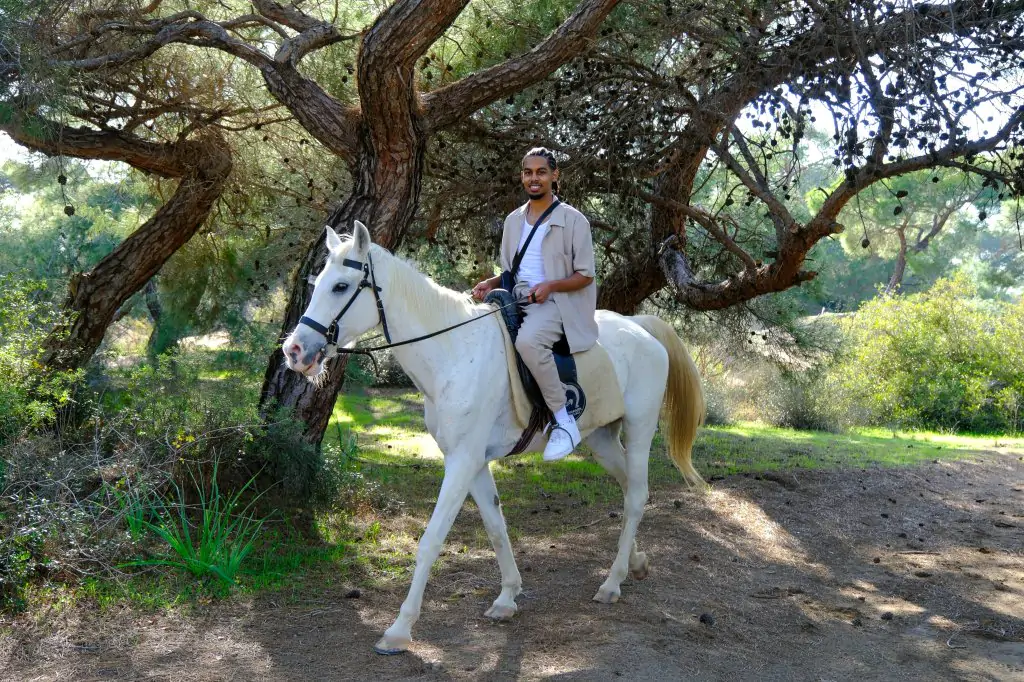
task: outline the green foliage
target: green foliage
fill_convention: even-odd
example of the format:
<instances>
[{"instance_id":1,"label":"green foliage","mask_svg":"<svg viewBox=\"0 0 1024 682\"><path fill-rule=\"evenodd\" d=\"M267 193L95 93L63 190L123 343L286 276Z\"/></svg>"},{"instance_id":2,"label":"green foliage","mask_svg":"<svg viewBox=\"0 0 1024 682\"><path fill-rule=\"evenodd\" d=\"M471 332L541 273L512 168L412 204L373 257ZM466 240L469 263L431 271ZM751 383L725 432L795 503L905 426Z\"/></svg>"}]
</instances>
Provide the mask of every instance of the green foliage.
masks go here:
<instances>
[{"instance_id":1,"label":"green foliage","mask_svg":"<svg viewBox=\"0 0 1024 682\"><path fill-rule=\"evenodd\" d=\"M279 500L329 499L333 485L324 452L304 438L303 425L286 414L276 415L264 423L257 410L264 350L262 334L237 351L208 351L197 349L169 353L131 367L110 370L94 379L94 387L100 391L94 401L92 423L98 423L106 450L128 430L139 449L139 456L149 462L196 462L221 460L225 475L231 478L261 470L265 481L272 482Z\"/></svg>"},{"instance_id":2,"label":"green foliage","mask_svg":"<svg viewBox=\"0 0 1024 682\"><path fill-rule=\"evenodd\" d=\"M56 313L52 305L47 301L45 284L35 281L19 281L15 276L0 274L0 373L5 379L0 385L0 447L28 429L37 429L53 423L59 409L71 401L73 387L80 375L74 372L39 372L38 360L42 342L48 329L56 320Z\"/></svg>"},{"instance_id":3,"label":"green foliage","mask_svg":"<svg viewBox=\"0 0 1024 682\"><path fill-rule=\"evenodd\" d=\"M118 485L110 486L110 494L115 503L115 507L124 523L130 539L135 542L142 540L149 525L149 521L154 515L154 502L151 492L144 488L137 487L123 488ZM123 478L118 483L122 483L131 479Z\"/></svg>"},{"instance_id":4,"label":"green foliage","mask_svg":"<svg viewBox=\"0 0 1024 682\"><path fill-rule=\"evenodd\" d=\"M113 250L120 241L143 222L152 210L155 198L138 174L133 174L111 165L102 165L100 171L81 162L48 160L38 163L7 162L0 169L0 174L6 191L0 194L0 205L10 211L10 218L0 225L0 273L16 273L34 279L50 281L53 292L61 293L65 280L73 273L90 269ZM65 205L74 206L74 216L65 215ZM64 186L57 182L58 174L67 178Z\"/></svg>"},{"instance_id":5,"label":"green foliage","mask_svg":"<svg viewBox=\"0 0 1024 682\"><path fill-rule=\"evenodd\" d=\"M31 578L45 570L49 562L44 551L45 534L37 528L12 528L10 532L0 535L0 611L14 611L21 610L25 604L23 593L26 585ZM0 515L0 526L7 526L2 517Z\"/></svg>"},{"instance_id":6,"label":"green foliage","mask_svg":"<svg viewBox=\"0 0 1024 682\"><path fill-rule=\"evenodd\" d=\"M195 349L162 356L155 361L104 369L95 365L74 394L73 409L60 410L59 428L11 430L12 437L0 446L0 539L0 574L7 606L14 607L28 585L43 579L74 583L79 575L105 576L156 540L174 548L161 565L176 561L215 577L218 584L233 578L246 554L258 523L251 505L241 506L241 496L250 496L255 485L262 486L261 506L283 501L285 509L297 502L333 500L343 485L356 485L345 477L351 453L340 454L337 446L318 448L303 439L301 427L294 420L282 419L263 425L256 410L260 376L254 369L267 355L255 346L249 350L211 351ZM208 471L210 461L220 463L202 490L193 491L199 470ZM182 525L182 505L188 505L189 525ZM190 516L197 495L199 499L197 517Z\"/></svg>"},{"instance_id":7,"label":"green foliage","mask_svg":"<svg viewBox=\"0 0 1024 682\"><path fill-rule=\"evenodd\" d=\"M208 489L193 472L192 479L198 499L199 522L192 524L184 490L174 483L175 497L170 507L162 503L157 513L157 521L151 521L141 518L141 524L165 543L171 552L161 558L129 562L137 566L167 566L181 569L198 578L215 577L225 585L233 585L243 562L250 553L264 523L264 519L256 519L253 512L256 498L243 505L242 498L255 479L251 479L232 494L222 494L217 479L217 466L215 463Z\"/></svg>"},{"instance_id":8,"label":"green foliage","mask_svg":"<svg viewBox=\"0 0 1024 682\"><path fill-rule=\"evenodd\" d=\"M704 379L704 394L706 411L704 423L708 426L722 426L731 424L734 420L727 390L720 381Z\"/></svg>"},{"instance_id":9,"label":"green foliage","mask_svg":"<svg viewBox=\"0 0 1024 682\"><path fill-rule=\"evenodd\" d=\"M313 500L323 503L330 499L335 489L335 483L323 450L304 438L304 424L283 413L278 415L259 432L254 434L246 455L251 466L261 466L265 468L266 478L275 485L280 496L292 502L302 502Z\"/></svg>"},{"instance_id":10,"label":"green foliage","mask_svg":"<svg viewBox=\"0 0 1024 682\"><path fill-rule=\"evenodd\" d=\"M974 286L962 274L949 279L941 279L927 292L905 296L884 296L868 303L841 323L846 336L844 353L834 370L850 403L862 409L871 423L909 427L978 432L1018 432L1024 424L1019 409L1024 391L1024 303L1013 304L979 300Z\"/></svg>"}]
</instances>

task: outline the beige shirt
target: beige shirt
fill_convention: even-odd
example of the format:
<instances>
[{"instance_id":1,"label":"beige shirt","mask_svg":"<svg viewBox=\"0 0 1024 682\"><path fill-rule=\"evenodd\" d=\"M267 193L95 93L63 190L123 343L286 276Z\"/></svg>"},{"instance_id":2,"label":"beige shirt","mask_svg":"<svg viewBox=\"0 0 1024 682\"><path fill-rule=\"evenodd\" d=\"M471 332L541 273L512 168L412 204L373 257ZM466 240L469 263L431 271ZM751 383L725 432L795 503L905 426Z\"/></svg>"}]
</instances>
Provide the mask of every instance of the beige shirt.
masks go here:
<instances>
[{"instance_id":1,"label":"beige shirt","mask_svg":"<svg viewBox=\"0 0 1024 682\"><path fill-rule=\"evenodd\" d=\"M542 242L545 275L548 281L564 279L576 272L594 279L596 274L592 236L589 222L579 211L563 202L553 210L546 222L551 226ZM585 287L573 292L555 292L551 296L558 308L570 350L575 353L587 350L597 342L598 328L595 318L597 291L596 281L592 282ZM500 256L502 270L509 270L520 241L529 204L525 204L505 217Z\"/></svg>"}]
</instances>

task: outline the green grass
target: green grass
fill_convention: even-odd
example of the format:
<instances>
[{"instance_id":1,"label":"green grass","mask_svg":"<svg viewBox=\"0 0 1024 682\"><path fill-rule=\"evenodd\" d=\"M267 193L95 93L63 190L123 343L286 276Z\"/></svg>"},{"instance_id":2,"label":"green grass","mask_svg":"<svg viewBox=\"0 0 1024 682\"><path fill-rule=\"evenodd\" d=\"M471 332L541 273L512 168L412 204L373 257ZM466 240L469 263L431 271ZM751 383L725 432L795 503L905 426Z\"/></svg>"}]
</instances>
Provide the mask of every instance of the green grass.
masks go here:
<instances>
[{"instance_id":1,"label":"green grass","mask_svg":"<svg viewBox=\"0 0 1024 682\"><path fill-rule=\"evenodd\" d=\"M877 429L861 429L841 434L780 429L753 423L742 423L734 426L702 428L694 448L694 464L707 480L724 476L793 469L829 469L906 466L937 460L956 460L970 457L977 452L1005 448L1024 451L1024 439L964 436L933 433L898 433ZM355 434L359 447L358 464L363 475L385 488L411 512L425 517L433 506L443 473L441 457L423 424L421 399L414 393L371 391L341 395L333 415L337 423ZM529 518L537 509L562 512L566 522L553 524L552 532L574 527L587 506L618 508L622 497L617 485L589 455L585 448L556 465L544 464L538 455L520 456L496 462L492 467L511 527ZM650 471L651 488L668 487L678 490L684 483L665 453L660 433L653 444Z\"/></svg>"},{"instance_id":2,"label":"green grass","mask_svg":"<svg viewBox=\"0 0 1024 682\"><path fill-rule=\"evenodd\" d=\"M253 512L258 496L243 505L242 497L254 481L255 476L231 494L222 494L218 482L218 465L215 461L208 486L192 471L191 477L198 499L200 519L198 524L192 524L184 490L174 482L175 500L170 506L161 500L158 508L154 509L155 520L148 519L144 511L144 503L140 503L139 510L126 518L133 518L154 536L162 540L165 546L163 556L134 560L128 565L141 566L163 566L185 570L198 578L215 577L226 586L233 586L245 560L251 552L266 520L254 518Z\"/></svg>"},{"instance_id":3,"label":"green grass","mask_svg":"<svg viewBox=\"0 0 1024 682\"><path fill-rule=\"evenodd\" d=\"M954 460L966 458L977 452L1004 447L1024 450L1024 440L998 437L953 435L922 432L894 432L881 429L856 429L846 434L836 434L776 428L752 423L703 429L695 445L694 460L699 470L708 475L726 475L799 468L808 469L864 468L871 466L905 466L937 460Z\"/></svg>"},{"instance_id":4,"label":"green grass","mask_svg":"<svg viewBox=\"0 0 1024 682\"><path fill-rule=\"evenodd\" d=\"M357 390L339 397L326 438L335 441L355 438L358 446L353 466L365 479L371 503L356 510L321 511L313 521L315 533L299 533L295 519L270 518L239 573L230 593L246 595L271 592L284 602L300 595L303 585L353 584L371 586L407 581L415 560L417 536L434 505L443 474L442 456L424 428L421 397L414 392ZM920 463L968 458L981 451L1005 452L1016 457L1024 453L1024 439L860 429L844 434L797 431L744 422L735 426L702 428L695 446L694 463L706 479L779 470L914 466ZM538 455L519 456L492 464L513 541L524 535L555 537L621 508L622 498L617 485L584 449L558 464L544 464ZM198 581L179 572L153 571L118 580L86 580L69 595L55 593L43 601L65 603L85 598L102 608L126 603L149 610L169 609L227 593L215 583ZM653 494L672 494L683 488L682 478L668 460L660 434L655 439L649 468ZM483 549L491 546L474 510L466 510L449 538L449 547ZM410 524L405 515L418 519Z\"/></svg>"},{"instance_id":5,"label":"green grass","mask_svg":"<svg viewBox=\"0 0 1024 682\"><path fill-rule=\"evenodd\" d=\"M102 610L127 605L147 611L158 611L230 595L250 595L268 592L278 592L286 595L305 582L314 580L323 585L349 580L355 568L366 562L354 549L354 539L350 534L333 542L316 542L295 532L291 521L267 521L267 527L256 543L248 559L235 576L235 583L228 589L221 580L199 580L183 571L152 570L124 574L118 579L87 578L72 588L57 584L35 588L36 592L29 599L35 603L72 603L86 600Z\"/></svg>"}]
</instances>

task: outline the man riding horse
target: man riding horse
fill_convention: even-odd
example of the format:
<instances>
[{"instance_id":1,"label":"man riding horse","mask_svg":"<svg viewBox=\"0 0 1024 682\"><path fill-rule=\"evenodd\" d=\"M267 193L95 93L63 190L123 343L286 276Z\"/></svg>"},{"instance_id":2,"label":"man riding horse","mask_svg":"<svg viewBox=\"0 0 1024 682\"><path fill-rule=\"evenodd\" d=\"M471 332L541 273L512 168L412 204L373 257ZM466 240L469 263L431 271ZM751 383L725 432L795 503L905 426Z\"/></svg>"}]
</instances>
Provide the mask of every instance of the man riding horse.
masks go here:
<instances>
[{"instance_id":1,"label":"man riding horse","mask_svg":"<svg viewBox=\"0 0 1024 682\"><path fill-rule=\"evenodd\" d=\"M382 331L395 357L423 395L425 425L444 456L444 476L430 520L421 534L410 588L397 617L373 648L381 655L409 650L413 627L419 618L430 571L468 494L474 498L501 572L500 593L484 615L500 621L515 616L522 583L489 463L512 452L523 437L525 425L516 407L516 377L503 359L507 333L493 315L502 308L474 304L469 297L437 285L406 262L372 242L369 228L355 220L351 238L343 239L329 226L324 233L329 255L300 322L281 346L288 366L315 381L326 371L326 361L372 328ZM541 246L511 289L534 300L518 338L519 350L530 363L557 423L548 441L562 442L547 458L567 455L583 435L593 456L618 482L624 494L623 521L613 563L593 599L606 605L617 602L626 577L641 580L649 574L649 560L634 541L648 497L648 468L651 446L664 407L666 452L690 485L704 484L691 462L693 442L705 410L698 369L671 325L653 316L626 317L607 311L595 311L594 260L588 221L552 196L558 165L546 149L525 157L522 178L532 200L506 219L501 263L515 273L534 240ZM552 344L563 328L571 350L592 363L584 380L596 380L588 390L592 399L578 426L568 414L552 360ZM490 278L473 289L478 298L497 285L502 278ZM535 435L522 451L535 452L545 440Z\"/></svg>"},{"instance_id":2,"label":"man riding horse","mask_svg":"<svg viewBox=\"0 0 1024 682\"><path fill-rule=\"evenodd\" d=\"M504 222L500 257L502 269L515 277L514 294L529 301L515 344L517 350L534 377L553 418L543 457L545 461L559 460L571 453L582 439L574 417L566 410L566 393L555 364L552 348L564 333L571 353L578 353L589 349L597 342L595 264L590 222L577 210L554 196L559 175L557 159L550 150L540 147L529 150L523 159L521 180L529 198L528 202L508 215ZM501 274L477 283L473 290L474 299L481 300L501 283Z\"/></svg>"}]
</instances>

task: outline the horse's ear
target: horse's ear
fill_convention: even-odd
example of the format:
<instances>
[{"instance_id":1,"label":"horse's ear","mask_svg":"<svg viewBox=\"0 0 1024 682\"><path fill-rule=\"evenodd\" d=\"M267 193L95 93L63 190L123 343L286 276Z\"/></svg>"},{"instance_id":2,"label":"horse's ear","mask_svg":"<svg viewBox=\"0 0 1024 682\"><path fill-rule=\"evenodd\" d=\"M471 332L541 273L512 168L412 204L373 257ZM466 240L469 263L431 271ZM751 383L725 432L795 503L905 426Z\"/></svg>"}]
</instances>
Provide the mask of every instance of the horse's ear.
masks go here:
<instances>
[{"instance_id":1,"label":"horse's ear","mask_svg":"<svg viewBox=\"0 0 1024 682\"><path fill-rule=\"evenodd\" d=\"M338 249L341 245L341 239L330 225L325 226L326 238L326 244L330 252L332 252Z\"/></svg>"},{"instance_id":2,"label":"horse's ear","mask_svg":"<svg viewBox=\"0 0 1024 682\"><path fill-rule=\"evenodd\" d=\"M354 250L360 254L365 254L369 249L371 242L371 237L368 229L360 220L355 220L353 233L354 239Z\"/></svg>"}]
</instances>

